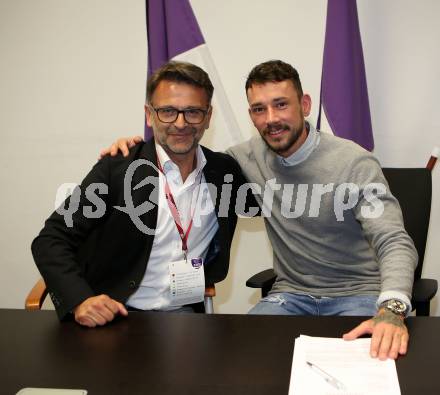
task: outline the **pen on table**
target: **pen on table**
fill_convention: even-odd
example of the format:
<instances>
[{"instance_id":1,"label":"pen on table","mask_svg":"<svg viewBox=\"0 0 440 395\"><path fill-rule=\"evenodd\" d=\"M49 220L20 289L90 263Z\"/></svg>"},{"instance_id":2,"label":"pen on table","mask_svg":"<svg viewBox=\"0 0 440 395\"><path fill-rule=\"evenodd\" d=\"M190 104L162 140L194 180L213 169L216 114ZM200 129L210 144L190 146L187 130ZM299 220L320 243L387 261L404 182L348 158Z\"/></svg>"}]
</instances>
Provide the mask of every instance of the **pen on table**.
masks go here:
<instances>
[{"instance_id":1,"label":"pen on table","mask_svg":"<svg viewBox=\"0 0 440 395\"><path fill-rule=\"evenodd\" d=\"M312 363L308 361L306 361L307 365L315 372L323 378L327 383L331 385L337 389L344 390L346 389L346 386L339 380L326 372L315 364Z\"/></svg>"}]
</instances>

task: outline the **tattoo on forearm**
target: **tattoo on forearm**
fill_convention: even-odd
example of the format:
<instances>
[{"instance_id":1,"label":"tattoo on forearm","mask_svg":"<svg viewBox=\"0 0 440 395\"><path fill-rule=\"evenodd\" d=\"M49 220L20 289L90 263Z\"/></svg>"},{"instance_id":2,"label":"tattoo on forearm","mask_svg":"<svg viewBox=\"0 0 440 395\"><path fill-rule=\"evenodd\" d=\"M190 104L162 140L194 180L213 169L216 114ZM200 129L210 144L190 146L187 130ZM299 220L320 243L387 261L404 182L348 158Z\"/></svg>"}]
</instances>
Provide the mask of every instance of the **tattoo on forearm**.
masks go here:
<instances>
[{"instance_id":1,"label":"tattoo on forearm","mask_svg":"<svg viewBox=\"0 0 440 395\"><path fill-rule=\"evenodd\" d=\"M378 315L373 318L374 323L376 324L380 322L384 322L392 324L399 327L404 328L405 326L403 319L397 315L389 311L384 311Z\"/></svg>"}]
</instances>

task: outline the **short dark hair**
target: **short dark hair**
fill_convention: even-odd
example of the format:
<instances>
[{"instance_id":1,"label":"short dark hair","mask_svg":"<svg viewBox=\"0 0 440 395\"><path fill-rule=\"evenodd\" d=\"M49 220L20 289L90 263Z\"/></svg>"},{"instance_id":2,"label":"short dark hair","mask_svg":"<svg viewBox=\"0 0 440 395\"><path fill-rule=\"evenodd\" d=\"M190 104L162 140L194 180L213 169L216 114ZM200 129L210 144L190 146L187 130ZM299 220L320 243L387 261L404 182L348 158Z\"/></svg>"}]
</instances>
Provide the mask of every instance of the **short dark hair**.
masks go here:
<instances>
[{"instance_id":1,"label":"short dark hair","mask_svg":"<svg viewBox=\"0 0 440 395\"><path fill-rule=\"evenodd\" d=\"M303 93L300 79L297 70L289 64L279 60L270 60L256 66L252 69L247 78L245 87L246 93L253 84L264 84L268 82L279 82L287 80L291 80L297 92L300 99L303 95Z\"/></svg>"},{"instance_id":2,"label":"short dark hair","mask_svg":"<svg viewBox=\"0 0 440 395\"><path fill-rule=\"evenodd\" d=\"M207 95L208 103L210 103L213 95L214 88L208 74L201 68L191 63L178 61L170 61L159 68L147 79L147 88L146 101L150 102L155 91L160 82L164 80L169 81L181 82L204 89Z\"/></svg>"}]
</instances>

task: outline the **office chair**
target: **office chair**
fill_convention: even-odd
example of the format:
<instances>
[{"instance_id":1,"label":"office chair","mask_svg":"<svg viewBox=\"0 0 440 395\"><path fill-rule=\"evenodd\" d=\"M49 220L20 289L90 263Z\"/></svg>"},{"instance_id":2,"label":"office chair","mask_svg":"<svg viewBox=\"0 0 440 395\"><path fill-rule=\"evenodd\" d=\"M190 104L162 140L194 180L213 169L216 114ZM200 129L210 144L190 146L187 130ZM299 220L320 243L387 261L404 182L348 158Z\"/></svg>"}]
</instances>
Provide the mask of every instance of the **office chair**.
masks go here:
<instances>
[{"instance_id":1,"label":"office chair","mask_svg":"<svg viewBox=\"0 0 440 395\"><path fill-rule=\"evenodd\" d=\"M408 233L413 240L419 256L419 260L418 265L415 271L412 298L412 306L416 311L416 316L429 316L430 312L430 302L437 292L438 286L437 280L421 278L428 230L431 206L432 184L431 171L433 166L425 168L383 168L383 172L389 184L391 191L398 201L402 210L405 228ZM261 288L262 297L266 297L275 281L276 277L273 269L268 269L256 274L247 280L246 285L252 288Z\"/></svg>"},{"instance_id":2,"label":"office chair","mask_svg":"<svg viewBox=\"0 0 440 395\"><path fill-rule=\"evenodd\" d=\"M43 304L48 292L44 279L40 278L28 294L25 301L25 309L30 311L41 310ZM204 307L199 305L195 307L195 311L198 313L214 314L213 302L213 298L216 294L215 285L205 286Z\"/></svg>"}]
</instances>

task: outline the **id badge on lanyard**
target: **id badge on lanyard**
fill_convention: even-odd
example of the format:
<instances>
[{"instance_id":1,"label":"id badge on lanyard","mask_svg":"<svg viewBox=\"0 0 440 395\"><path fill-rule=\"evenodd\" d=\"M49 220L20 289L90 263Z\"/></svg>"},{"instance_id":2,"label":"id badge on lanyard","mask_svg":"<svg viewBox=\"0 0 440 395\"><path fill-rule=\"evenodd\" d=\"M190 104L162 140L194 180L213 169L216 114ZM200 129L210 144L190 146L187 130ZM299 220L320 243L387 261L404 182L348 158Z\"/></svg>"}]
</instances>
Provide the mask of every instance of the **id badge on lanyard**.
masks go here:
<instances>
[{"instance_id":1,"label":"id badge on lanyard","mask_svg":"<svg viewBox=\"0 0 440 395\"><path fill-rule=\"evenodd\" d=\"M181 306L186 304L197 303L203 301L205 288L205 281L203 263L203 258L193 258L188 262L184 260L169 263L170 281L170 292L171 306Z\"/></svg>"},{"instance_id":2,"label":"id badge on lanyard","mask_svg":"<svg viewBox=\"0 0 440 395\"><path fill-rule=\"evenodd\" d=\"M188 263L188 246L187 242L192 227L193 221L194 211L191 212L191 218L186 232L184 231L179 212L166 177L158 158L158 166L165 179L165 197L180 237L182 244L182 251L184 256L184 260L172 262L169 263L170 283L170 296L171 302L170 306L181 306L186 304L197 303L203 301L205 287L205 283L203 262L203 258L192 258ZM200 191L200 187L202 175L200 177L198 194Z\"/></svg>"}]
</instances>

